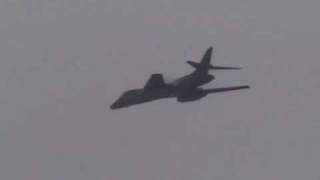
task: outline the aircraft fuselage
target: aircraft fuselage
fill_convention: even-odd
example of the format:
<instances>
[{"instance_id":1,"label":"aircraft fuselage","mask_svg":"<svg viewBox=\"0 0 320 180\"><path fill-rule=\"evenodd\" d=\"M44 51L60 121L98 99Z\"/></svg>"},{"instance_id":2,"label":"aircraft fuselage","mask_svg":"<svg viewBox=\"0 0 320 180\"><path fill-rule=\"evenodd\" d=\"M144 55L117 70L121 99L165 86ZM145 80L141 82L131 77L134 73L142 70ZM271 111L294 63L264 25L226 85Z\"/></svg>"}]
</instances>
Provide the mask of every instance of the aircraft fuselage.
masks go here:
<instances>
[{"instance_id":1,"label":"aircraft fuselage","mask_svg":"<svg viewBox=\"0 0 320 180\"><path fill-rule=\"evenodd\" d=\"M238 69L240 68L230 67L214 66L210 64L212 49L210 46L205 53L200 63L189 61L186 62L196 69L193 72L176 80L171 83L165 83L163 79L162 74L152 74L147 82L143 88L130 90L122 94L118 100L113 103L110 107L112 109L118 109L120 108L152 101L165 98L169 98L176 97L178 102L187 102L194 101L200 99L204 97L210 93L222 92L249 88L249 86L237 86L225 88L205 89L199 87L207 83L208 83L214 79L214 76L208 73L209 70L218 69Z\"/></svg>"},{"instance_id":2,"label":"aircraft fuselage","mask_svg":"<svg viewBox=\"0 0 320 180\"><path fill-rule=\"evenodd\" d=\"M124 93L123 94L116 102L111 105L111 109L116 109L124 107L127 107L132 105L139 104L156 100L166 98L174 97L175 95L175 93L171 87L167 86L166 86L162 88L152 89L154 90L136 89L130 90Z\"/></svg>"},{"instance_id":3,"label":"aircraft fuselage","mask_svg":"<svg viewBox=\"0 0 320 180\"><path fill-rule=\"evenodd\" d=\"M176 80L171 84L168 84L178 88L176 89L189 88L195 88L205 84L208 83L214 79L214 76L207 73L207 72L205 73L197 71L195 71L190 74L180 78Z\"/></svg>"},{"instance_id":4,"label":"aircraft fuselage","mask_svg":"<svg viewBox=\"0 0 320 180\"><path fill-rule=\"evenodd\" d=\"M195 71L196 72L194 72L179 79L174 82L177 84L167 84L163 87L149 90L141 89L136 89L130 90L124 93L123 94L116 102L111 105L111 109L116 109L124 107L127 107L135 104L139 104L156 100L161 99L167 98L176 97L179 92L180 91L184 89L195 89L200 86L209 82L214 79L214 76L213 76L209 74L202 74Z\"/></svg>"}]
</instances>

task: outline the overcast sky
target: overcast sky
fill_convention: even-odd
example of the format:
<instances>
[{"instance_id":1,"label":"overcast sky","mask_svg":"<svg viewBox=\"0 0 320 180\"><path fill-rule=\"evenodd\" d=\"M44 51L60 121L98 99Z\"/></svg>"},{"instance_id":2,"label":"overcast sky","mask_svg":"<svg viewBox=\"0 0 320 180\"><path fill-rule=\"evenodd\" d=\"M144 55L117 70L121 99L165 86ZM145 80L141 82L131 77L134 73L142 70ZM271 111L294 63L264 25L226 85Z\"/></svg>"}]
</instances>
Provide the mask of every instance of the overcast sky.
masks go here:
<instances>
[{"instance_id":1,"label":"overcast sky","mask_svg":"<svg viewBox=\"0 0 320 180\"><path fill-rule=\"evenodd\" d=\"M320 180L320 121L319 117L320 93L320 1L310 0L133 0L0 0L0 179L7 180L258 180ZM179 103L174 99L161 100L111 112L109 107L125 90L142 87L152 73L163 73L166 80L172 80L193 70L184 61L201 57L208 46L214 46L213 65L242 66L242 71L214 72L216 79L205 87L219 87L250 84L251 89L210 95L198 101L190 103Z\"/></svg>"}]
</instances>

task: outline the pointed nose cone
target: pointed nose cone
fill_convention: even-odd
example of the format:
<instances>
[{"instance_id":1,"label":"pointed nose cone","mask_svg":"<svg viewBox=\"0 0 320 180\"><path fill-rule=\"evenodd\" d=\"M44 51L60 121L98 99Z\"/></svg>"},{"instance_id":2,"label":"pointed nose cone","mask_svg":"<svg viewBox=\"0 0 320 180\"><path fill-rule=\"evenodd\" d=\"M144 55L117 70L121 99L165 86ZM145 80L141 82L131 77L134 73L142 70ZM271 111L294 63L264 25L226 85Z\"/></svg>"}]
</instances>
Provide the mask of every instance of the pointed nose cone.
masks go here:
<instances>
[{"instance_id":1,"label":"pointed nose cone","mask_svg":"<svg viewBox=\"0 0 320 180\"><path fill-rule=\"evenodd\" d=\"M110 109L114 110L117 109L121 108L122 107L118 104L120 103L114 102L116 103L111 104Z\"/></svg>"},{"instance_id":2,"label":"pointed nose cone","mask_svg":"<svg viewBox=\"0 0 320 180\"><path fill-rule=\"evenodd\" d=\"M117 109L116 108L115 104L111 104L110 109L115 110L113 109Z\"/></svg>"}]
</instances>

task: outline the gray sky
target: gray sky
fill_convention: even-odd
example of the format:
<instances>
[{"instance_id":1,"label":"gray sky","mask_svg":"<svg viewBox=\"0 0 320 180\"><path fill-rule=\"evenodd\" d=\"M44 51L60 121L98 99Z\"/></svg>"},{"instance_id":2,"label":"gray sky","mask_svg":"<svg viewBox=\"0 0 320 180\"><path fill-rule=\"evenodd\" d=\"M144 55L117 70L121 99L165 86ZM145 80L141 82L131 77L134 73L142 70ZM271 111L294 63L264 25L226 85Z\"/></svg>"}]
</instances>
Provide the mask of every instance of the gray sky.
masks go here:
<instances>
[{"instance_id":1,"label":"gray sky","mask_svg":"<svg viewBox=\"0 0 320 180\"><path fill-rule=\"evenodd\" d=\"M318 180L320 176L320 124L319 120L320 92L320 34L319 11L320 1L312 0L215 0L161 0L3 0L0 3L0 159L0 178L6 180L86 180L90 179L117 180L257 180L284 179L297 180ZM214 65L243 66L244 70L233 72L216 72L217 79L205 87L217 87L249 84L252 89L211 95L197 102L181 104L172 99L158 101L117 111L110 111L109 106L124 90L142 87L151 73L163 73L166 79L171 80L192 71L185 61L202 55L210 45L215 46L213 58Z\"/></svg>"}]
</instances>

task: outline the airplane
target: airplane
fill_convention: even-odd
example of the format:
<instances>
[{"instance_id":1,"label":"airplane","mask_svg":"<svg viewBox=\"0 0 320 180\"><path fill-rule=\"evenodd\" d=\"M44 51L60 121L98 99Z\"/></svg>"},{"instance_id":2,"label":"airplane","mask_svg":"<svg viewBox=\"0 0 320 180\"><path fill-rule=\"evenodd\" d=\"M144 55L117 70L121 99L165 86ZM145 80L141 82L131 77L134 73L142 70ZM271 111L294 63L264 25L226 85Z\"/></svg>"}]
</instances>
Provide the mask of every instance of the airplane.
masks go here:
<instances>
[{"instance_id":1,"label":"airplane","mask_svg":"<svg viewBox=\"0 0 320 180\"><path fill-rule=\"evenodd\" d=\"M187 75L177 79L170 83L166 83L164 82L162 74L152 74L143 88L139 89L134 89L124 92L115 102L111 104L110 109L114 110L135 105L166 98L176 98L178 102L189 102L198 100L212 93L224 92L249 88L249 85L228 87L209 89L204 89L198 86L201 86L211 81L216 78L208 72L211 70L237 70L242 68L234 67L214 66L210 64L212 53L213 47L209 47L204 54L202 58L200 63L191 61L187 61L188 64L195 68L193 72Z\"/></svg>"}]
</instances>

